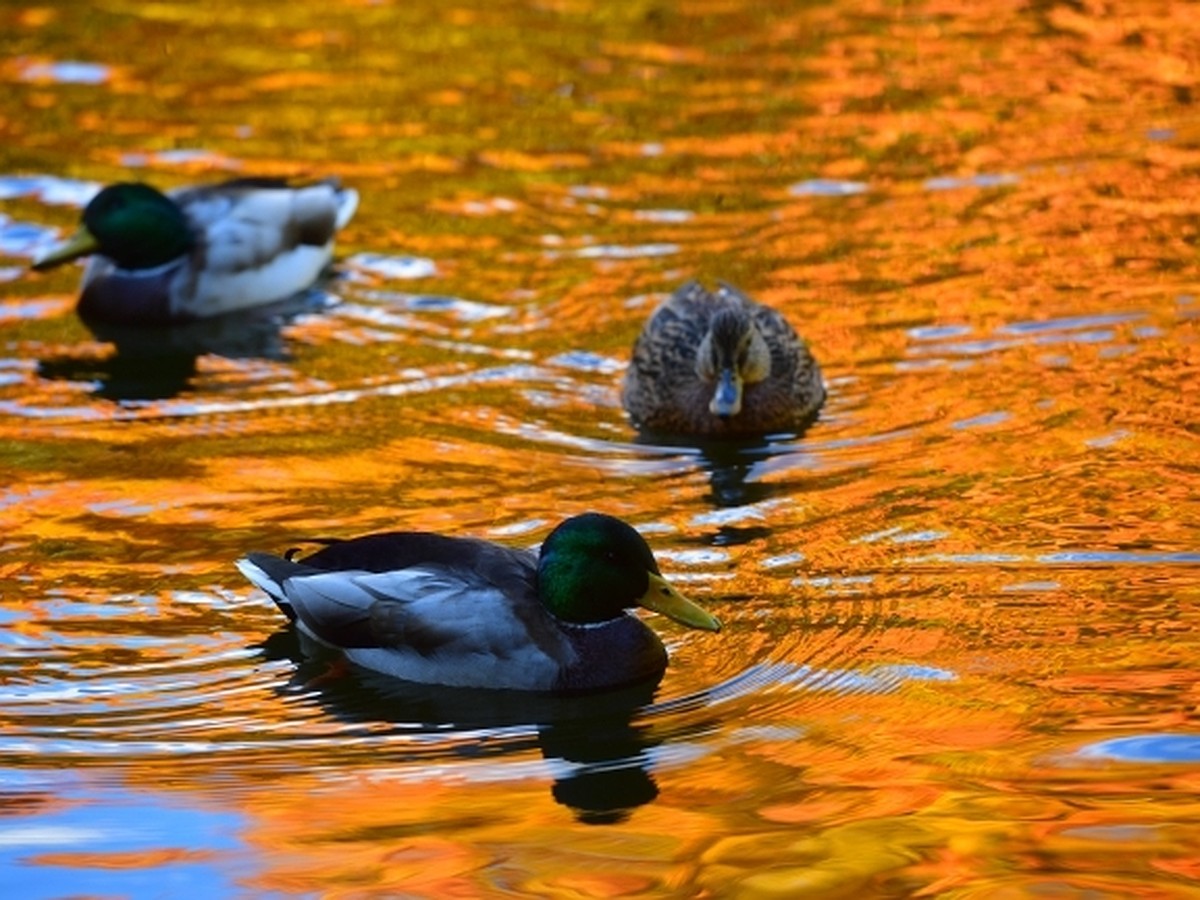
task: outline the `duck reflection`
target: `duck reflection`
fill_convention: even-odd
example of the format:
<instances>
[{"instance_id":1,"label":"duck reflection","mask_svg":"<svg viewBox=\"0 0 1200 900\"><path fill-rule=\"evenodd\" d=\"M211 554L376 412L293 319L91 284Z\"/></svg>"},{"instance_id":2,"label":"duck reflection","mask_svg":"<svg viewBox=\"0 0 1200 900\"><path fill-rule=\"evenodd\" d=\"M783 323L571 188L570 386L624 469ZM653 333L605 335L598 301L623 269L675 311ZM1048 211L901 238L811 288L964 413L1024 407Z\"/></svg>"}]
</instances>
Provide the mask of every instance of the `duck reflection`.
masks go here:
<instances>
[{"instance_id":1,"label":"duck reflection","mask_svg":"<svg viewBox=\"0 0 1200 900\"><path fill-rule=\"evenodd\" d=\"M574 810L579 821L588 824L613 824L627 819L633 809L651 802L658 796L658 788L647 766L646 751L658 742L650 738L645 728L633 725L632 713L650 703L655 685L651 687L623 712L609 711L584 719L561 719L539 729L539 743L544 757L559 759L573 764L570 774L556 779L551 792L557 802Z\"/></svg>"},{"instance_id":2,"label":"duck reflection","mask_svg":"<svg viewBox=\"0 0 1200 900\"><path fill-rule=\"evenodd\" d=\"M315 691L321 707L340 721L357 724L387 722L449 736L457 732L494 732L497 740L454 743L449 753L476 758L492 753L511 753L536 747L545 759L556 764L551 794L558 803L572 810L579 822L587 824L611 824L626 820L635 808L652 802L659 792L649 766L649 751L661 741L633 720L652 702L658 686L657 679L617 690L571 695L536 694L522 691L462 689L411 683L357 668L349 672L340 656L292 628L274 634L256 648L266 660L291 660L297 668L283 690ZM512 741L503 731L526 726L537 729L530 742Z\"/></svg>"},{"instance_id":3,"label":"duck reflection","mask_svg":"<svg viewBox=\"0 0 1200 900\"><path fill-rule=\"evenodd\" d=\"M284 360L287 355L282 329L300 315L323 311L332 304L331 296L316 287L278 302L252 309L188 322L162 326L117 324L80 317L97 339L114 345L114 353L101 358L66 355L39 360L37 373L45 379L94 382L96 396L116 401L171 399L186 389L196 375L198 358L207 354L232 359L255 359Z\"/></svg>"},{"instance_id":4,"label":"duck reflection","mask_svg":"<svg viewBox=\"0 0 1200 900\"><path fill-rule=\"evenodd\" d=\"M804 435L804 430L793 434L734 441L702 441L658 435L638 437L638 443L691 451L700 467L708 474L710 491L709 500L716 509L732 509L755 505L767 500L775 493L776 486L761 479L772 461L787 456L795 456L804 452L800 442ZM715 541L719 544L739 544L762 537L769 531L765 528L720 525Z\"/></svg>"},{"instance_id":5,"label":"duck reflection","mask_svg":"<svg viewBox=\"0 0 1200 900\"><path fill-rule=\"evenodd\" d=\"M769 441L762 440L731 443L711 443L698 446L700 466L709 474L710 498L716 508L730 508L749 505L765 500L771 495L771 486L757 478L756 469L776 452Z\"/></svg>"}]
</instances>

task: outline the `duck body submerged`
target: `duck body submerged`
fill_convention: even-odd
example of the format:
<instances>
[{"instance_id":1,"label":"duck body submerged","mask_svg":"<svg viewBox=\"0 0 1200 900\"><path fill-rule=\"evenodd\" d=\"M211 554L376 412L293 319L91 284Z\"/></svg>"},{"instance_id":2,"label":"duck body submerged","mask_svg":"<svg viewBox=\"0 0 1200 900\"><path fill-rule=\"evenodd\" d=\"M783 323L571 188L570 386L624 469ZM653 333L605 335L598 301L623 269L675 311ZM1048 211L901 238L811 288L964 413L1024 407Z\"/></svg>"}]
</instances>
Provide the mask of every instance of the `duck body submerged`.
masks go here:
<instances>
[{"instance_id":1,"label":"duck body submerged","mask_svg":"<svg viewBox=\"0 0 1200 900\"><path fill-rule=\"evenodd\" d=\"M249 553L237 566L250 581L267 592L298 629L323 644L342 650L351 663L407 681L448 686L562 692L611 688L662 677L668 658L659 636L625 608L641 602L694 627L717 631L717 621L671 589L658 573L649 549L633 529L612 517L588 514L565 521L545 542L540 555L471 538L456 538L422 532L390 532L335 542L298 562L264 553ZM614 544L604 533L615 532L622 543ZM549 606L557 601L563 607L556 616Z\"/></svg>"},{"instance_id":2,"label":"duck body submerged","mask_svg":"<svg viewBox=\"0 0 1200 900\"><path fill-rule=\"evenodd\" d=\"M350 221L357 207L358 195L332 179L296 187L282 180L248 178L207 186L185 187L162 193L145 184L125 183L105 187L85 208L80 232L34 261L35 269L47 269L77 257L92 254L82 278L78 311L83 319L124 324L158 325L195 320L243 310L285 299L311 286L331 262L336 233Z\"/></svg>"},{"instance_id":3,"label":"duck body submerged","mask_svg":"<svg viewBox=\"0 0 1200 900\"><path fill-rule=\"evenodd\" d=\"M746 438L802 429L812 421L824 400L825 390L819 365L789 323L777 311L756 302L728 284L711 293L695 281L683 285L654 311L635 343L623 390L623 402L635 426L652 432L714 438Z\"/></svg>"}]
</instances>

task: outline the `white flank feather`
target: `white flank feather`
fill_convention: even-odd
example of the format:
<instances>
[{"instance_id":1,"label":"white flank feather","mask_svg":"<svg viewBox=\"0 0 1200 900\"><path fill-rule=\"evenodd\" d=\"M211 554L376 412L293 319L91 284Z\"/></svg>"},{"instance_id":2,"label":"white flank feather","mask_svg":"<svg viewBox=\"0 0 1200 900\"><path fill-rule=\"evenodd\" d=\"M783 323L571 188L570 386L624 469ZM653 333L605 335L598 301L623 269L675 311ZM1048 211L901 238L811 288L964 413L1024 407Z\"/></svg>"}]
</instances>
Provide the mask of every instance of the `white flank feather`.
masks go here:
<instances>
[{"instance_id":1,"label":"white flank feather","mask_svg":"<svg viewBox=\"0 0 1200 900\"><path fill-rule=\"evenodd\" d=\"M320 275L332 258L332 242L323 247L299 246L272 258L254 268L237 271L204 271L194 280L184 272L172 284L172 309L188 315L212 316L287 298L309 287ZM185 297L186 287L194 284L194 294Z\"/></svg>"},{"instance_id":2,"label":"white flank feather","mask_svg":"<svg viewBox=\"0 0 1200 900\"><path fill-rule=\"evenodd\" d=\"M192 227L204 236L203 263L198 272L184 271L171 284L171 308L176 315L203 317L217 315L284 299L309 287L332 261L335 233L349 222L358 206L358 192L339 188L330 181L299 188L260 188L231 193L217 191L189 196L185 209ZM328 227L329 238L323 245L294 243L298 232L319 233Z\"/></svg>"}]
</instances>

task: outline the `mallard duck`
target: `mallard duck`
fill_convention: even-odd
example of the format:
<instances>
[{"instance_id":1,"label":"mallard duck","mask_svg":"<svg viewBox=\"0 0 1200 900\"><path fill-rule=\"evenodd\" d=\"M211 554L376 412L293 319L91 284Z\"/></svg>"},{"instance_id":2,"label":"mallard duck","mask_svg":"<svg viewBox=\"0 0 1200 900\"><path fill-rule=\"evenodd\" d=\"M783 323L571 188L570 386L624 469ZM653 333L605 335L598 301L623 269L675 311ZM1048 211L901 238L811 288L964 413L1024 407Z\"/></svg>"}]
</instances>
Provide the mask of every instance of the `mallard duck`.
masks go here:
<instances>
[{"instance_id":1,"label":"mallard duck","mask_svg":"<svg viewBox=\"0 0 1200 900\"><path fill-rule=\"evenodd\" d=\"M333 542L300 561L263 553L250 553L236 563L242 574L268 594L300 631L328 646L341 649L351 663L407 681L446 686L556 692L612 688L662 676L667 663L666 649L655 633L627 609L640 605L694 628L718 632L719 621L666 583L645 540L629 525L609 515L586 513L563 521L546 537L538 555L478 539L449 537L425 532L388 532Z\"/></svg>"},{"instance_id":2,"label":"mallard duck","mask_svg":"<svg viewBox=\"0 0 1200 900\"><path fill-rule=\"evenodd\" d=\"M826 396L820 370L805 344L780 314L723 283L714 294L695 281L685 284L655 310L636 341L624 383L623 402L636 427L650 431L716 438L750 437L802 428L813 417Z\"/></svg>"},{"instance_id":3,"label":"mallard duck","mask_svg":"<svg viewBox=\"0 0 1200 900\"><path fill-rule=\"evenodd\" d=\"M187 321L249 308L286 298L310 286L330 262L335 233L348 223L357 208L358 195L333 179L295 187L282 180L246 178L208 186L182 188L163 193L144 183L119 183L103 188L85 207L79 232L34 260L33 269L44 270L84 255L94 254L83 274L78 312L86 320L151 325Z\"/></svg>"}]
</instances>

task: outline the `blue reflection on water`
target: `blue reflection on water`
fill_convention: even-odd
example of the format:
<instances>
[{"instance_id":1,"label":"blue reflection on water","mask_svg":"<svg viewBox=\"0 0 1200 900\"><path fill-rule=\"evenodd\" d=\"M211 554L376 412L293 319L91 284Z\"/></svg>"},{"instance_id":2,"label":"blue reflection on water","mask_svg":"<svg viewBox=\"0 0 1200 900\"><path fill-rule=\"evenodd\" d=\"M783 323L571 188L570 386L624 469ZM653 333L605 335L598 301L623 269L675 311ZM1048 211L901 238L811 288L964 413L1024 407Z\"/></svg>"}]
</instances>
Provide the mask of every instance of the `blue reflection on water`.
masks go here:
<instances>
[{"instance_id":1,"label":"blue reflection on water","mask_svg":"<svg viewBox=\"0 0 1200 900\"><path fill-rule=\"evenodd\" d=\"M1144 734L1107 740L1082 747L1077 752L1078 756L1090 759L1105 759L1124 762L1141 763L1189 763L1200 762L1200 735L1164 734Z\"/></svg>"},{"instance_id":2,"label":"blue reflection on water","mask_svg":"<svg viewBox=\"0 0 1200 900\"><path fill-rule=\"evenodd\" d=\"M177 807L118 790L91 790L60 772L45 775L0 769L0 792L8 799L23 802L13 808L31 810L30 814L9 816L0 821L0 880L7 896L31 899L76 895L141 897L164 896L231 896L237 893L239 882L253 872L229 857L245 853L238 836L246 824L242 816L229 811ZM78 864L71 865L71 854L81 854Z\"/></svg>"},{"instance_id":3,"label":"blue reflection on water","mask_svg":"<svg viewBox=\"0 0 1200 900\"><path fill-rule=\"evenodd\" d=\"M642 209L634 211L634 216L637 220L667 224L678 224L688 222L695 218L695 213L690 210L682 209Z\"/></svg>"},{"instance_id":4,"label":"blue reflection on water","mask_svg":"<svg viewBox=\"0 0 1200 900\"><path fill-rule=\"evenodd\" d=\"M21 69L21 79L27 81L51 81L64 84L102 84L111 79L112 70L109 66L101 64L66 60L67 61L30 62Z\"/></svg>"},{"instance_id":5,"label":"blue reflection on water","mask_svg":"<svg viewBox=\"0 0 1200 900\"><path fill-rule=\"evenodd\" d=\"M62 307L62 303L46 300L26 300L28 301L0 302L0 322L18 320L33 320L47 318L59 312ZM17 383L24 377L15 374L0 383ZM5 365L9 361L0 359L0 369L21 367ZM0 225L0 248L4 248L4 240L3 227Z\"/></svg>"},{"instance_id":6,"label":"blue reflection on water","mask_svg":"<svg viewBox=\"0 0 1200 900\"><path fill-rule=\"evenodd\" d=\"M1050 564L1075 563L1119 563L1142 564L1167 563L1200 563L1200 552L1169 552L1161 553L1149 552L1143 553L1127 551L1093 551L1079 550L1045 554L1038 557L1036 561Z\"/></svg>"},{"instance_id":7,"label":"blue reflection on water","mask_svg":"<svg viewBox=\"0 0 1200 900\"><path fill-rule=\"evenodd\" d=\"M0 175L0 199L8 199L35 196L50 204L84 206L101 187L98 183L43 175Z\"/></svg>"},{"instance_id":8,"label":"blue reflection on water","mask_svg":"<svg viewBox=\"0 0 1200 900\"><path fill-rule=\"evenodd\" d=\"M1039 320L1009 323L998 327L996 333L1030 334L1054 331L1082 329L1095 330L1108 326L1130 322L1145 318L1145 312L1119 312L1117 313L1101 313L1079 316L1062 317L1046 320Z\"/></svg>"},{"instance_id":9,"label":"blue reflection on water","mask_svg":"<svg viewBox=\"0 0 1200 900\"><path fill-rule=\"evenodd\" d=\"M944 325L917 326L908 330L909 336L915 340L929 341L957 337L963 337L971 333L972 327L968 325L955 325L948 324Z\"/></svg>"},{"instance_id":10,"label":"blue reflection on water","mask_svg":"<svg viewBox=\"0 0 1200 900\"><path fill-rule=\"evenodd\" d=\"M1009 173L982 173L967 177L954 177L946 176L927 179L924 183L924 187L928 190L933 191L951 190L968 187L981 187L985 188L1012 185L1019 183L1020 179L1017 175Z\"/></svg>"},{"instance_id":11,"label":"blue reflection on water","mask_svg":"<svg viewBox=\"0 0 1200 900\"><path fill-rule=\"evenodd\" d=\"M1041 346L1085 344L1113 344L1117 339L1116 326L1144 319L1146 313L1133 311L1062 317L1048 320L1023 321L997 326L992 335L968 340L971 329L960 324L920 326L910 329L907 334L915 343L905 351L910 356L976 356L989 355L1030 343ZM1123 344L1100 351L1103 355L1134 353L1135 344ZM1046 355L1041 361L1048 365L1069 365L1071 357ZM1145 325L1135 327L1134 332L1147 331L1146 337L1152 337L1157 329Z\"/></svg>"},{"instance_id":12,"label":"blue reflection on water","mask_svg":"<svg viewBox=\"0 0 1200 900\"><path fill-rule=\"evenodd\" d=\"M861 182L826 179L814 179L790 185L789 193L795 196L845 196L865 193L868 189L868 185Z\"/></svg>"},{"instance_id":13,"label":"blue reflection on water","mask_svg":"<svg viewBox=\"0 0 1200 900\"><path fill-rule=\"evenodd\" d=\"M1111 433L1092 439L1085 440L1084 444L1089 447L1096 448L1102 448L1111 446L1130 436L1130 432L1124 429L1120 429Z\"/></svg>"},{"instance_id":14,"label":"blue reflection on water","mask_svg":"<svg viewBox=\"0 0 1200 900\"><path fill-rule=\"evenodd\" d=\"M908 681L923 681L944 682L957 680L957 674L951 671L937 667L912 664L895 664L876 667L873 671L876 676L889 676Z\"/></svg>"},{"instance_id":15,"label":"blue reflection on water","mask_svg":"<svg viewBox=\"0 0 1200 900\"><path fill-rule=\"evenodd\" d=\"M967 419L952 422L949 427L954 430L962 430L999 424L1012 419L1011 414L1002 410L983 414Z\"/></svg>"},{"instance_id":16,"label":"blue reflection on water","mask_svg":"<svg viewBox=\"0 0 1200 900\"><path fill-rule=\"evenodd\" d=\"M421 257L402 255L387 255L376 253L359 253L349 258L346 263L385 278L400 280L426 278L438 275L436 263L432 260Z\"/></svg>"},{"instance_id":17,"label":"blue reflection on water","mask_svg":"<svg viewBox=\"0 0 1200 900\"><path fill-rule=\"evenodd\" d=\"M574 255L581 258L596 259L622 259L645 258L672 255L680 252L679 244L663 242L638 245L595 245L584 247L574 251Z\"/></svg>"},{"instance_id":18,"label":"blue reflection on water","mask_svg":"<svg viewBox=\"0 0 1200 900\"><path fill-rule=\"evenodd\" d=\"M58 233L52 229L30 223L9 220L0 216L0 254L11 256L34 256L44 247L54 242Z\"/></svg>"},{"instance_id":19,"label":"blue reflection on water","mask_svg":"<svg viewBox=\"0 0 1200 900\"><path fill-rule=\"evenodd\" d=\"M1141 552L1096 550L1060 551L1059 552L1034 556L1012 553L990 553L986 552L972 553L934 554L904 559L905 564L934 563L979 564L1030 563L1055 565L1068 564L1122 564L1139 565L1162 564L1200 564L1200 552Z\"/></svg>"},{"instance_id":20,"label":"blue reflection on water","mask_svg":"<svg viewBox=\"0 0 1200 900\"><path fill-rule=\"evenodd\" d=\"M545 360L548 364L562 367L578 371L602 374L610 374L621 371L626 366L619 360L588 351L580 350L570 350Z\"/></svg>"}]
</instances>

